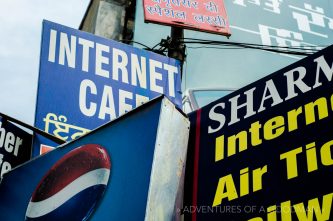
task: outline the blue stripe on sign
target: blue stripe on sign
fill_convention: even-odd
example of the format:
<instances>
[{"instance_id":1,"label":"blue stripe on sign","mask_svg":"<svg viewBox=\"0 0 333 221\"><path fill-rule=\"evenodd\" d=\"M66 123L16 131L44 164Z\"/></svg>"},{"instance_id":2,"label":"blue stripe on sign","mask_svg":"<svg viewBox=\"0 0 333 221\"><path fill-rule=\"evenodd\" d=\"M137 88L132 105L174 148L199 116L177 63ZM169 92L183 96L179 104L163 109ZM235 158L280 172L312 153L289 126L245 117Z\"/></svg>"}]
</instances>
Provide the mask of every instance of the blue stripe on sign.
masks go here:
<instances>
[{"instance_id":1,"label":"blue stripe on sign","mask_svg":"<svg viewBox=\"0 0 333 221\"><path fill-rule=\"evenodd\" d=\"M106 189L106 185L96 185L82 191L67 201L62 205L56 209L49 213L43 216L36 218L32 218L26 217L25 221L68 221L83 221L87 220L94 210L98 202L98 199L100 199Z\"/></svg>"}]
</instances>

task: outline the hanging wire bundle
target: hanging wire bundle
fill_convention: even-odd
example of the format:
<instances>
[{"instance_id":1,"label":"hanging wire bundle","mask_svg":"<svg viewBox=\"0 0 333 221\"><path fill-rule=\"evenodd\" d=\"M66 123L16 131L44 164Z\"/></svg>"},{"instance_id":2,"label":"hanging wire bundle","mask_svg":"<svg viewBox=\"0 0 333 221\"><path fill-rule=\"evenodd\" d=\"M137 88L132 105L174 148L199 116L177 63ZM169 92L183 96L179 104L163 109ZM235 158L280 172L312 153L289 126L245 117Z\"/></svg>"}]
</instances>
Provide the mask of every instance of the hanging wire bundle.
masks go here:
<instances>
[{"instance_id":1,"label":"hanging wire bundle","mask_svg":"<svg viewBox=\"0 0 333 221\"><path fill-rule=\"evenodd\" d=\"M293 46L276 46L256 44L252 43L232 42L211 40L207 40L194 38L183 38L179 39L174 39L178 43L187 45L187 48L194 49L253 49L266 51L290 55L307 56L319 51L319 49L326 47L324 46L305 46L301 47ZM173 47L172 42L170 36L166 39L162 39L158 44L151 48L141 43L133 41L129 41L138 44L144 47L144 49L155 52L156 53L165 55L168 49L172 49ZM129 42L128 40L125 41Z\"/></svg>"}]
</instances>

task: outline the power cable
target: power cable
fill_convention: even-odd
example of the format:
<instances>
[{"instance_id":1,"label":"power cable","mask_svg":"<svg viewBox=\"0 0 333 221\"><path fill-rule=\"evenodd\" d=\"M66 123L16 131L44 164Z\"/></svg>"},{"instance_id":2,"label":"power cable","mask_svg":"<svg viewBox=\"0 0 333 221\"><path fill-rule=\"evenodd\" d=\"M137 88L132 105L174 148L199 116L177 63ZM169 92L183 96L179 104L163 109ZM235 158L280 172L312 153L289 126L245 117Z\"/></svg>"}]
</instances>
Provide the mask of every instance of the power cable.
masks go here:
<instances>
[{"instance_id":1,"label":"power cable","mask_svg":"<svg viewBox=\"0 0 333 221\"><path fill-rule=\"evenodd\" d=\"M144 47L143 49L146 49L151 50L153 49L148 46L142 43L136 41L125 39L120 40L125 43L134 43L140 45Z\"/></svg>"},{"instance_id":2,"label":"power cable","mask_svg":"<svg viewBox=\"0 0 333 221\"><path fill-rule=\"evenodd\" d=\"M191 48L195 49L204 48L225 49L236 49L236 48L255 49L273 52L280 53L288 54L299 55L305 56L310 55L318 51L318 47L323 47L321 46L306 46L306 48L302 47L292 46L285 46L267 45L263 45L250 43L234 42L216 41L200 39L192 38L183 38L181 39L177 39L181 42L179 43L190 44L195 44L208 45L219 46L217 47L202 46L198 47L188 47ZM235 47L231 48L231 46Z\"/></svg>"},{"instance_id":3,"label":"power cable","mask_svg":"<svg viewBox=\"0 0 333 221\"><path fill-rule=\"evenodd\" d=\"M285 54L303 56L307 56L319 51L318 48L322 48L326 46L313 46L311 45L303 47L299 46L286 46L268 45L264 45L252 43L236 42L219 41L213 40L209 40L193 38L181 38L176 40L180 43L194 45L187 48L194 49L219 49L217 50L226 49L231 49L235 50L240 49L249 49L260 50L278 53ZM129 42L137 44L143 46L145 50L151 51L162 55L166 55L167 50L173 49L173 45L170 43L172 42L170 37L167 37L167 39L163 39L158 43L152 47L150 47L142 43L136 41L124 39L123 42ZM160 47L157 49L158 45ZM199 45L201 46L194 46Z\"/></svg>"}]
</instances>

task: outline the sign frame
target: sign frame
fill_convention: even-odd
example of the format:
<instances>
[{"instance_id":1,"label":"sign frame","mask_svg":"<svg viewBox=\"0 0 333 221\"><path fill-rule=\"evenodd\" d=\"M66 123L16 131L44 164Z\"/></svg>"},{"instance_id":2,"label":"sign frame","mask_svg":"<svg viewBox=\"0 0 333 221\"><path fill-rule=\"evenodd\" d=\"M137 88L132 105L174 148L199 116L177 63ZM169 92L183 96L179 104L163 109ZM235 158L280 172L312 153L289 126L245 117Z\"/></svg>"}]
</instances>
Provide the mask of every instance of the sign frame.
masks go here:
<instances>
[{"instance_id":1,"label":"sign frame","mask_svg":"<svg viewBox=\"0 0 333 221\"><path fill-rule=\"evenodd\" d=\"M223 0L187 0L180 2L180 0L143 0L144 16L144 21L147 23L154 23L162 25L177 27L198 31L221 35L228 37L231 37L231 31L229 26L229 22Z\"/></svg>"}]
</instances>

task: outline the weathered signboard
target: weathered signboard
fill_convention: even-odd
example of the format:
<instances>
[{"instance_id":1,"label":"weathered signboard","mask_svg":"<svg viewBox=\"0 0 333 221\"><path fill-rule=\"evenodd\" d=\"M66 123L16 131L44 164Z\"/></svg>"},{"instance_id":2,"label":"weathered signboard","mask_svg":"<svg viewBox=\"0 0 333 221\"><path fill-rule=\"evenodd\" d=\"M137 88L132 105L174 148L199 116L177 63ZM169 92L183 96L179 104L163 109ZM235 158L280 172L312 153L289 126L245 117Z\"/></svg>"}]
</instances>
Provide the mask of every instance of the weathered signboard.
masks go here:
<instances>
[{"instance_id":1,"label":"weathered signboard","mask_svg":"<svg viewBox=\"0 0 333 221\"><path fill-rule=\"evenodd\" d=\"M12 221L31 220L65 220L78 221L89 220L93 221L110 220L171 220L174 213L177 194L181 185L181 175L184 171L189 128L189 120L177 110L173 104L167 99L161 97L153 100L111 122L106 124L91 132L50 152L36 158L6 174L0 185L0 220Z\"/></svg>"},{"instance_id":2,"label":"weathered signboard","mask_svg":"<svg viewBox=\"0 0 333 221\"><path fill-rule=\"evenodd\" d=\"M332 123L333 119L333 89L332 85L333 69L333 45L323 50L265 77L208 105L190 115L191 124L190 148L192 152L193 159L187 168L187 185L193 184L193 190L187 192L187 202L183 210L187 217L196 220L272 221L279 220L287 221L296 220L332 220L333 181L333 157L332 153L333 141Z\"/></svg>"},{"instance_id":3,"label":"weathered signboard","mask_svg":"<svg viewBox=\"0 0 333 221\"><path fill-rule=\"evenodd\" d=\"M224 5L223 0L153 0L143 0L145 22L150 22L162 24L172 26L176 26L188 29L192 29L205 32L209 32L222 35L229 36L231 35L229 24L226 11Z\"/></svg>"},{"instance_id":4,"label":"weathered signboard","mask_svg":"<svg viewBox=\"0 0 333 221\"><path fill-rule=\"evenodd\" d=\"M32 135L23 130L15 125L9 122L0 116L0 178L7 172L19 165L27 161L31 158L32 142Z\"/></svg>"},{"instance_id":5,"label":"weathered signboard","mask_svg":"<svg viewBox=\"0 0 333 221\"><path fill-rule=\"evenodd\" d=\"M179 61L117 42L50 22L44 20L43 29L40 62L39 82L36 109L35 126L66 141L75 139L95 128L119 116L153 98L164 93L176 106L181 107L181 94L180 65ZM39 155L42 144L56 146L46 139L37 135L34 141L34 156Z\"/></svg>"}]
</instances>

